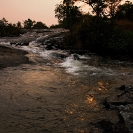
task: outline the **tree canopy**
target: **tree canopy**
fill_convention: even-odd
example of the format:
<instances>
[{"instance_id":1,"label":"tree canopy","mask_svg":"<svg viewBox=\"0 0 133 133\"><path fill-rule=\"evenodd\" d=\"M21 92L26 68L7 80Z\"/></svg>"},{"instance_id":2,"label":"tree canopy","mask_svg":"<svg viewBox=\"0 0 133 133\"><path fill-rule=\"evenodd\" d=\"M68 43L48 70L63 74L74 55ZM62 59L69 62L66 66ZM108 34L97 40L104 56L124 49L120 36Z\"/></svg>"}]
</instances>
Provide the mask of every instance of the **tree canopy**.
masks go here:
<instances>
[{"instance_id":1,"label":"tree canopy","mask_svg":"<svg viewBox=\"0 0 133 133\"><path fill-rule=\"evenodd\" d=\"M126 4L121 5L121 0L65 0L60 4L56 6L56 16L61 24L68 24L64 27L70 29L70 33L65 36L65 44L71 48L78 49L86 49L92 52L100 53L105 54L113 53L114 55L117 54L130 54L131 56L133 49L133 6L131 2L128 1L124 3ZM80 12L79 7L76 7L76 12L77 10L75 17L78 13L82 16L76 18L74 22L73 20L74 16L72 12L75 7L75 6L78 1L84 3L88 5L93 9L91 10L93 14L90 13L85 15Z\"/></svg>"},{"instance_id":2,"label":"tree canopy","mask_svg":"<svg viewBox=\"0 0 133 133\"><path fill-rule=\"evenodd\" d=\"M22 24L19 20L16 24L14 22L13 24L8 22L5 18L2 18L0 21L0 36L17 36L21 34L22 33L23 33L21 29L25 28L26 29L34 29L32 28L37 29L44 29L48 28L45 24L40 21L36 22L33 20L32 21L29 17L28 19L24 21L23 26Z\"/></svg>"},{"instance_id":3,"label":"tree canopy","mask_svg":"<svg viewBox=\"0 0 133 133\"><path fill-rule=\"evenodd\" d=\"M28 19L24 21L24 28L29 29L31 29L35 23L35 21L28 18Z\"/></svg>"},{"instance_id":4,"label":"tree canopy","mask_svg":"<svg viewBox=\"0 0 133 133\"><path fill-rule=\"evenodd\" d=\"M116 18L121 19L128 19L132 21L133 21L133 6L132 2L128 1L126 1L123 5L119 5L118 7L118 11L116 13Z\"/></svg>"},{"instance_id":5,"label":"tree canopy","mask_svg":"<svg viewBox=\"0 0 133 133\"><path fill-rule=\"evenodd\" d=\"M67 28L71 30L72 26L77 23L80 19L82 15L81 12L80 12L78 7L74 5L74 2L70 1L64 1L63 3L56 5L55 12L55 17L57 17L59 22L59 24L60 24L65 28Z\"/></svg>"},{"instance_id":6,"label":"tree canopy","mask_svg":"<svg viewBox=\"0 0 133 133\"><path fill-rule=\"evenodd\" d=\"M98 17L110 17L110 18L114 17L114 16L117 11L119 5L122 0L64 0L64 2L70 2L68 1L75 2L79 2L77 1L81 2L85 2L84 3L89 5L92 9L92 13L96 15Z\"/></svg>"},{"instance_id":7,"label":"tree canopy","mask_svg":"<svg viewBox=\"0 0 133 133\"><path fill-rule=\"evenodd\" d=\"M40 21L38 22L36 22L33 26L34 29L47 29L48 28L45 24Z\"/></svg>"}]
</instances>

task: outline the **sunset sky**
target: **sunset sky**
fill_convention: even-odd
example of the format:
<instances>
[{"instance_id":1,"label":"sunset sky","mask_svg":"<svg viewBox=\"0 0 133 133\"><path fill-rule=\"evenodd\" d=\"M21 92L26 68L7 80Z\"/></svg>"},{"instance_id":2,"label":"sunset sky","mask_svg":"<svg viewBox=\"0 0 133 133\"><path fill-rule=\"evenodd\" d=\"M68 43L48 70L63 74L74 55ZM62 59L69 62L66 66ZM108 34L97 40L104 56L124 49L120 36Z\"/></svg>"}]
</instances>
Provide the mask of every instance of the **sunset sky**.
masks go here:
<instances>
[{"instance_id":1,"label":"sunset sky","mask_svg":"<svg viewBox=\"0 0 133 133\"><path fill-rule=\"evenodd\" d=\"M1 20L4 16L8 21L8 22L17 23L19 21L23 22L23 21L28 19L29 18L36 21L41 21L47 25L48 26L50 26L52 24L57 24L57 19L54 17L55 13L54 14L55 5L60 3L61 0L0 0L0 18Z\"/></svg>"},{"instance_id":2,"label":"sunset sky","mask_svg":"<svg viewBox=\"0 0 133 133\"><path fill-rule=\"evenodd\" d=\"M19 21L21 21L23 24L23 21L28 19L29 18L36 21L41 21L47 25L48 26L52 25L53 24L57 24L58 22L56 17L55 19L55 12L54 14L55 5L60 3L63 0L0 0L0 19L2 19L4 17L9 21L7 22L16 23Z\"/></svg>"}]
</instances>

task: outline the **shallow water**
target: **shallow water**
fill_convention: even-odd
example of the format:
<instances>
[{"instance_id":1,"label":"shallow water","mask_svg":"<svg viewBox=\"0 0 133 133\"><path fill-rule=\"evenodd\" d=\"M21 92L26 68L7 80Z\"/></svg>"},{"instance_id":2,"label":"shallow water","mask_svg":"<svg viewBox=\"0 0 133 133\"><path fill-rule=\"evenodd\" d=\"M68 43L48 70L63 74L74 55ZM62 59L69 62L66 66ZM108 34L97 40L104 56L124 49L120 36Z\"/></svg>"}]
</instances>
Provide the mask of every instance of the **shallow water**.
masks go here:
<instances>
[{"instance_id":1,"label":"shallow water","mask_svg":"<svg viewBox=\"0 0 133 133\"><path fill-rule=\"evenodd\" d=\"M133 73L132 64L130 65L124 66L117 61L113 61L116 62L111 64L109 60L106 64L104 60L99 61L99 57L94 55L95 56L84 55L82 56L78 55L80 59L75 61L72 53L70 56L68 51L56 50L52 50L48 51L44 49L37 43L32 42L29 46L12 46L18 49L23 49L30 52L28 53L29 60L33 62L33 64L23 64L17 67L10 67L0 70L0 104L1 108L0 113L1 117L0 122L0 132L3 133L32 133L71 133L69 132L78 133L99 133L103 132L93 124L105 119L110 121L115 124L119 121L118 117L117 110L112 107L108 110L105 109L102 103L103 99L107 99L112 102L115 101L125 101L132 100L133 96L132 93L123 95L122 97L118 98L117 95L122 93L120 90L116 89L122 85L131 86L133 85ZM133 119L132 112L133 107L131 103L130 105L118 107L125 120L125 125L133 132L132 122L133 124L132 117ZM56 54L64 54L69 56L63 59L57 57Z\"/></svg>"}]
</instances>

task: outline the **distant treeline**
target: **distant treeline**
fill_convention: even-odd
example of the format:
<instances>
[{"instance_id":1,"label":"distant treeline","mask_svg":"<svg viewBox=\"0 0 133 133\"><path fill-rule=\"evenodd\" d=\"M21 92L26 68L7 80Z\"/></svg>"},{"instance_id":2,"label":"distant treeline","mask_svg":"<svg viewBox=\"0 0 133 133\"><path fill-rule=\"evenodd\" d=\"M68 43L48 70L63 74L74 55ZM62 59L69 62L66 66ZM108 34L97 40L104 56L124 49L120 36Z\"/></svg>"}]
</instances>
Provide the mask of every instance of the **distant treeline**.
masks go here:
<instances>
[{"instance_id":1,"label":"distant treeline","mask_svg":"<svg viewBox=\"0 0 133 133\"><path fill-rule=\"evenodd\" d=\"M4 18L3 17L0 21L0 35L1 37L8 36L17 36L21 34L22 32L21 28L22 29L47 29L50 27L46 26L47 25L41 22L42 21L37 22L30 19L29 18L23 22L23 25L19 20L16 24L8 23L8 21ZM59 25L51 25L50 28L59 28Z\"/></svg>"},{"instance_id":2,"label":"distant treeline","mask_svg":"<svg viewBox=\"0 0 133 133\"><path fill-rule=\"evenodd\" d=\"M133 55L133 6L132 2L128 1L127 0L124 4L120 4L121 0L89 0L91 1L83 0L64 0L63 2L57 5L56 4L55 13L55 17L57 17L60 25L65 28L70 30L70 31L65 37L64 43L65 42L63 47L67 49L79 49L88 50L91 52L93 52L104 55ZM83 14L81 8L76 6L75 1L81 1L88 5L92 8L92 12L91 13Z\"/></svg>"}]
</instances>

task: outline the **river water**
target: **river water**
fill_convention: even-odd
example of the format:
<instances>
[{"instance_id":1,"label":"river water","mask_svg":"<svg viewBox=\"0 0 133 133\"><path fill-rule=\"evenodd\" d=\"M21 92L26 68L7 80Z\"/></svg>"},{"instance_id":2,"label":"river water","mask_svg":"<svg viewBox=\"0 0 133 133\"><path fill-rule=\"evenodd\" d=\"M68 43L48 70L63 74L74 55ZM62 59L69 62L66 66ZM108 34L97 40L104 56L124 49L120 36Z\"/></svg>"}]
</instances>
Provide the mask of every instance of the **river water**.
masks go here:
<instances>
[{"instance_id":1,"label":"river water","mask_svg":"<svg viewBox=\"0 0 133 133\"><path fill-rule=\"evenodd\" d=\"M133 97L132 87L133 85L133 66L132 62L126 62L100 57L94 54L87 53L83 55L79 55L76 53L59 49L55 49L47 50L44 43L54 36L58 39L58 36L65 32L61 30L54 30L50 32L45 31L40 33L34 32L29 32L15 38L0 38L0 44L11 48L27 50L30 53L26 55L32 63L30 64L24 64L14 67L8 67L0 70L0 104L1 108L0 113L1 117L0 124L0 132L3 133L64 133L100 133L109 132L113 133L114 131L121 132L133 132L133 117L132 112L133 108L133 104L129 104L116 106L111 103L109 108L107 108L102 104L105 99L112 103L123 103L127 102L132 103ZM128 93L118 88L124 85L129 89ZM24 42L28 40L29 45L20 45L20 43ZM125 121L120 123L119 113ZM123 124L121 130L119 126L119 123ZM10 42L14 42L11 46ZM107 123L103 125L101 123Z\"/></svg>"}]
</instances>

